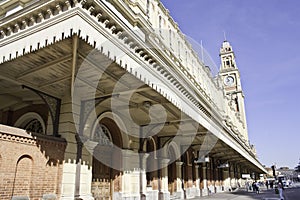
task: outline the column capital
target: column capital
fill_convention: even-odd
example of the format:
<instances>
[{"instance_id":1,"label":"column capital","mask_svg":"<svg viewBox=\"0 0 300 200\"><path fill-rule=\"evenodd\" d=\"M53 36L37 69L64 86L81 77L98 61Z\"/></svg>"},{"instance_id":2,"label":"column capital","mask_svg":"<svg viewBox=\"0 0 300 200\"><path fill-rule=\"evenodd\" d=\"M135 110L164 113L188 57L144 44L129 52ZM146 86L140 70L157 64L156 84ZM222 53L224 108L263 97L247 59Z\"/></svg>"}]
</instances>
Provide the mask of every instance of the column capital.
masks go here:
<instances>
[{"instance_id":1,"label":"column capital","mask_svg":"<svg viewBox=\"0 0 300 200\"><path fill-rule=\"evenodd\" d=\"M162 165L168 164L170 160L171 159L165 158L159 158Z\"/></svg>"},{"instance_id":2,"label":"column capital","mask_svg":"<svg viewBox=\"0 0 300 200\"><path fill-rule=\"evenodd\" d=\"M176 166L182 166L183 164L183 162L176 162Z\"/></svg>"}]
</instances>

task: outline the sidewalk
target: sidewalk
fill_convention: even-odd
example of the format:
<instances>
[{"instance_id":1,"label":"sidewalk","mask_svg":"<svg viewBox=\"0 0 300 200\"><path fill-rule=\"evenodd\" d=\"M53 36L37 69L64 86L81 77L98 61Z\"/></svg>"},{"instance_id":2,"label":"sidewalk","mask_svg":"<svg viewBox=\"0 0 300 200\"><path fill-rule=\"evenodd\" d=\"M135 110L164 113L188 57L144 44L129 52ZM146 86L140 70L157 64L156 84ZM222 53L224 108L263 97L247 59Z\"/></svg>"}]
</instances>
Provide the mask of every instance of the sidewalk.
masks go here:
<instances>
[{"instance_id":1,"label":"sidewalk","mask_svg":"<svg viewBox=\"0 0 300 200\"><path fill-rule=\"evenodd\" d=\"M252 200L280 200L278 194L275 194L275 193L274 189L268 189L270 190L264 189L262 189L259 194L254 193L256 192L251 191L247 192L245 189L241 188L231 192L226 192L214 194L212 194L208 196L196 198L193 198L193 200L203 200L201 199L208 200Z\"/></svg>"}]
</instances>

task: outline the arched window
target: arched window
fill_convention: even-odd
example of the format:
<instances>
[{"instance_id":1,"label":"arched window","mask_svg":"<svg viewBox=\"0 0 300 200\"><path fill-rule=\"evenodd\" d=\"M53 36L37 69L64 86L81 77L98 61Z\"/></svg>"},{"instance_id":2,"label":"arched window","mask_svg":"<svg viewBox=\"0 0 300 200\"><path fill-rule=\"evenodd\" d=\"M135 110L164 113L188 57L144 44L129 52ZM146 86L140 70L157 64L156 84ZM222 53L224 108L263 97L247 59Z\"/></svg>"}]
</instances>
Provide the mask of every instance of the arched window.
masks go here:
<instances>
[{"instance_id":1,"label":"arched window","mask_svg":"<svg viewBox=\"0 0 300 200\"><path fill-rule=\"evenodd\" d=\"M169 30L169 40L170 48L172 48L172 32L170 28Z\"/></svg>"},{"instance_id":2,"label":"arched window","mask_svg":"<svg viewBox=\"0 0 300 200\"><path fill-rule=\"evenodd\" d=\"M98 124L95 129L93 137L93 141L97 142L102 145L106 145L111 146L113 145L110 131L109 130L106 126L102 124Z\"/></svg>"},{"instance_id":3,"label":"arched window","mask_svg":"<svg viewBox=\"0 0 300 200\"><path fill-rule=\"evenodd\" d=\"M29 132L39 133L43 133L44 131L43 132L43 127L41 123L38 119L34 119L30 121L25 125L24 129Z\"/></svg>"},{"instance_id":4,"label":"arched window","mask_svg":"<svg viewBox=\"0 0 300 200\"><path fill-rule=\"evenodd\" d=\"M46 130L45 126L44 121L40 115L34 112L30 112L23 115L18 119L14 125L16 127L18 127L26 130L27 131L36 133L40 133L45 134Z\"/></svg>"},{"instance_id":5,"label":"arched window","mask_svg":"<svg viewBox=\"0 0 300 200\"><path fill-rule=\"evenodd\" d=\"M163 17L159 16L159 33L162 34L162 18Z\"/></svg>"},{"instance_id":6,"label":"arched window","mask_svg":"<svg viewBox=\"0 0 300 200\"><path fill-rule=\"evenodd\" d=\"M146 5L146 13L149 17L149 12L150 4L150 0L147 0Z\"/></svg>"},{"instance_id":7,"label":"arched window","mask_svg":"<svg viewBox=\"0 0 300 200\"><path fill-rule=\"evenodd\" d=\"M181 53L180 52L181 48L181 44L179 40L178 42L178 46L177 44L178 48L178 55L180 59Z\"/></svg>"}]
</instances>

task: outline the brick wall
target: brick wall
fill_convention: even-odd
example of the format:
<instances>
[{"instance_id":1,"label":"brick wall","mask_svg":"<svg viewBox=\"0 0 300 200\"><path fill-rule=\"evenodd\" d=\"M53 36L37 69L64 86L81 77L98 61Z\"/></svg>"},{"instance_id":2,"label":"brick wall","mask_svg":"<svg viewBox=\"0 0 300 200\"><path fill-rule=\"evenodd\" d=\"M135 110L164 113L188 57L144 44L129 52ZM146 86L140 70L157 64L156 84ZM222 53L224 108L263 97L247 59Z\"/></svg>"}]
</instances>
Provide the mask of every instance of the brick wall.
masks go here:
<instances>
[{"instance_id":1,"label":"brick wall","mask_svg":"<svg viewBox=\"0 0 300 200\"><path fill-rule=\"evenodd\" d=\"M28 134L23 130L0 125L0 199L2 200L11 199L12 196L29 196L31 200L38 200L45 194L55 194L60 197L61 191L62 174L64 151L67 143L62 139L48 136L38 135L32 136Z\"/></svg>"}]
</instances>

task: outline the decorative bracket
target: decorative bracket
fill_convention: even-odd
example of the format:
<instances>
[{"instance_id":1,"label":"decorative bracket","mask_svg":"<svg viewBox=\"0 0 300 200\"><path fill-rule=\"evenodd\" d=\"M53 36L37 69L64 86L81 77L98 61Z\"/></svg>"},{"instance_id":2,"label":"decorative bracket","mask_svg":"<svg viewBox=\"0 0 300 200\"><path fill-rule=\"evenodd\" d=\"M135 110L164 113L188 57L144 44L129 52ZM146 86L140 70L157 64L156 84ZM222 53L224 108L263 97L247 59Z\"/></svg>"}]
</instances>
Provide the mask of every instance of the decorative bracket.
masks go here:
<instances>
[{"instance_id":1,"label":"decorative bracket","mask_svg":"<svg viewBox=\"0 0 300 200\"><path fill-rule=\"evenodd\" d=\"M101 97L93 99L83 100L81 101L80 116L79 131L79 135L82 136L83 136L83 129L86 122L88 118L88 117L95 107L99 104L104 100L113 96L115 95L109 95L107 96Z\"/></svg>"},{"instance_id":2,"label":"decorative bracket","mask_svg":"<svg viewBox=\"0 0 300 200\"><path fill-rule=\"evenodd\" d=\"M57 137L60 137L59 132L58 134L59 118L61 103L61 99L37 90L28 86L24 85L22 85L23 90L25 88L30 90L34 92L41 97L44 102L45 102L49 109L51 118L53 123L53 135Z\"/></svg>"}]
</instances>

